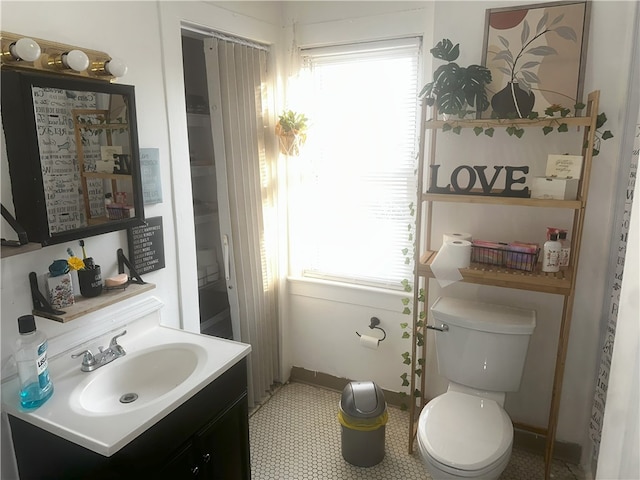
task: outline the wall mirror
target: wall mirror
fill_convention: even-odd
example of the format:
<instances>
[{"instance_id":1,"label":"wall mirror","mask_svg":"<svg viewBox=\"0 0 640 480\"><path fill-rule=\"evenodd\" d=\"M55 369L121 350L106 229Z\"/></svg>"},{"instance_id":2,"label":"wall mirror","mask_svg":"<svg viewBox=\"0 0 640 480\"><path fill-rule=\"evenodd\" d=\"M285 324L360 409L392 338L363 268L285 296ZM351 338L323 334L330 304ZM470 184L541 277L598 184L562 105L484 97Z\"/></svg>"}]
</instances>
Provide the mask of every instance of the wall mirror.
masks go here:
<instances>
[{"instance_id":1,"label":"wall mirror","mask_svg":"<svg viewBox=\"0 0 640 480\"><path fill-rule=\"evenodd\" d=\"M85 78L57 76L42 73L2 68L1 74L2 118L16 220L26 231L30 242L38 242L44 246L137 226L144 224L144 215L136 121L134 87Z\"/></svg>"}]
</instances>

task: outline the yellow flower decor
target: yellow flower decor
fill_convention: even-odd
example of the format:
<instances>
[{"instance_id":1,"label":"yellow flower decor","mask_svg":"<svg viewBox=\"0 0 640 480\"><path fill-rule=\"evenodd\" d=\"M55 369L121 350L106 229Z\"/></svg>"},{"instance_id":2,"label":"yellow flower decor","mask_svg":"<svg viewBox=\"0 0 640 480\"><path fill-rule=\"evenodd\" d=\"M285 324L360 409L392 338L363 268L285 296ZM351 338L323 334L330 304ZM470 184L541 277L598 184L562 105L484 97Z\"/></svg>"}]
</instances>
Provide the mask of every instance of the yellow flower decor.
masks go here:
<instances>
[{"instance_id":1,"label":"yellow flower decor","mask_svg":"<svg viewBox=\"0 0 640 480\"><path fill-rule=\"evenodd\" d=\"M85 265L83 260L77 257L73 256L70 256L67 261L69 266L71 270L81 270L85 268Z\"/></svg>"}]
</instances>

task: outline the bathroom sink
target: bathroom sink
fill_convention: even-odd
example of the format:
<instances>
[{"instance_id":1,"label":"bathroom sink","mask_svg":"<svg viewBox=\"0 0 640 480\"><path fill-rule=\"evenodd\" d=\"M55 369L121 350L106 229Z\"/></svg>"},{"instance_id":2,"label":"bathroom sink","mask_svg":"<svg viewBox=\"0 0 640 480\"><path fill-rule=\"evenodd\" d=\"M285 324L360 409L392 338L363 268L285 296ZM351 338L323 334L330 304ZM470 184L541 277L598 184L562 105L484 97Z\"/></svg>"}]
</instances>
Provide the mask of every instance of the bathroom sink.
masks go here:
<instances>
[{"instance_id":1,"label":"bathroom sink","mask_svg":"<svg viewBox=\"0 0 640 480\"><path fill-rule=\"evenodd\" d=\"M160 399L186 381L195 371L200 358L205 356L206 352L201 346L189 344L169 344L159 348L151 348L122 357L93 373L75 389L70 398L73 409L96 414L114 414L139 408Z\"/></svg>"},{"instance_id":2,"label":"bathroom sink","mask_svg":"<svg viewBox=\"0 0 640 480\"><path fill-rule=\"evenodd\" d=\"M159 325L155 316L148 315L132 322L112 326L108 331L49 359L49 370L54 386L54 395L38 409L27 411L21 409L19 401L19 383L17 376L3 383L1 392L3 410L15 417L101 455L111 456L169 414L223 374L251 351L250 345L198 334ZM114 334L122 331L126 326L127 334L117 339L127 354L91 372L81 371L81 359L72 355L87 349L97 351L98 347L108 345Z\"/></svg>"}]
</instances>

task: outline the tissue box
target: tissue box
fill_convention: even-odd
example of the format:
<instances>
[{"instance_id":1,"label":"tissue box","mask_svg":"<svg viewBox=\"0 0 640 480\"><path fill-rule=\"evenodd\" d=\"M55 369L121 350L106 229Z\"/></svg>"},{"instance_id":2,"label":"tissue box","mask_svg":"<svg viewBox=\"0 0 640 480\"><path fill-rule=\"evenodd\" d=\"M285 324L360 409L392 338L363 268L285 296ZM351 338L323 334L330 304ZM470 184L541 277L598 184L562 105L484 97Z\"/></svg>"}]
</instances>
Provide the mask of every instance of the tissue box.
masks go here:
<instances>
[{"instance_id":1,"label":"tissue box","mask_svg":"<svg viewBox=\"0 0 640 480\"><path fill-rule=\"evenodd\" d=\"M544 199L569 200L576 200L579 181L578 179L572 179L549 177L534 177L531 188L531 198Z\"/></svg>"},{"instance_id":2,"label":"tissue box","mask_svg":"<svg viewBox=\"0 0 640 480\"><path fill-rule=\"evenodd\" d=\"M122 154L122 146L101 146L101 154L100 159L96 160L95 164L96 166L96 172L107 173L112 174L115 166L114 154Z\"/></svg>"}]
</instances>

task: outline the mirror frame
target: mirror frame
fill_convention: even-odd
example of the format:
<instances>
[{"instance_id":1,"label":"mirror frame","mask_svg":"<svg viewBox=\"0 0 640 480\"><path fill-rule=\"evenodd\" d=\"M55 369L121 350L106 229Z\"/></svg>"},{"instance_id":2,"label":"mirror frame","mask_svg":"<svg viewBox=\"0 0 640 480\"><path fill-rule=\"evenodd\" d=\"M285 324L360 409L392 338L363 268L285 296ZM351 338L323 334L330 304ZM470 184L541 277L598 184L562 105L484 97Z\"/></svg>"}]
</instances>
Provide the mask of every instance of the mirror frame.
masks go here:
<instances>
[{"instance_id":1,"label":"mirror frame","mask_svg":"<svg viewBox=\"0 0 640 480\"><path fill-rule=\"evenodd\" d=\"M44 246L56 244L129 228L144 224L144 206L140 164L134 86L107 82L93 79L47 74L7 68L0 70L1 80L2 124L4 129L12 192L16 220L26 231L30 242L38 242ZM50 233L37 132L32 87L45 87L110 94L122 95L127 101L129 137L130 143L131 177L135 217L109 221L56 233Z\"/></svg>"}]
</instances>

